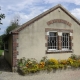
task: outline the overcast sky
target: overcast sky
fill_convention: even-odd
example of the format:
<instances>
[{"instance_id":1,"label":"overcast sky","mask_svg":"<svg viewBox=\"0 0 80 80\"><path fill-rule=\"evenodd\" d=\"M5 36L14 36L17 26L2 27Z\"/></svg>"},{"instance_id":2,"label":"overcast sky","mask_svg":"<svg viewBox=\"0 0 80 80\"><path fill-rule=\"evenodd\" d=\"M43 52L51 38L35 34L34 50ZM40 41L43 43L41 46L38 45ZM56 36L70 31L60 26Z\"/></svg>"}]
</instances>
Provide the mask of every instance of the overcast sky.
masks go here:
<instances>
[{"instance_id":1,"label":"overcast sky","mask_svg":"<svg viewBox=\"0 0 80 80\"><path fill-rule=\"evenodd\" d=\"M62 4L63 8L64 7L76 17L80 20L80 0L0 0L0 4L1 8L0 13L4 13L6 17L4 18L6 19L2 20L3 25L0 25L1 30L0 31L0 35L4 33L6 28L8 27L6 26L9 26L12 19L14 19L14 18L16 15L19 19L20 20L19 23L22 24L26 22L36 16L45 11L58 4Z\"/></svg>"}]
</instances>

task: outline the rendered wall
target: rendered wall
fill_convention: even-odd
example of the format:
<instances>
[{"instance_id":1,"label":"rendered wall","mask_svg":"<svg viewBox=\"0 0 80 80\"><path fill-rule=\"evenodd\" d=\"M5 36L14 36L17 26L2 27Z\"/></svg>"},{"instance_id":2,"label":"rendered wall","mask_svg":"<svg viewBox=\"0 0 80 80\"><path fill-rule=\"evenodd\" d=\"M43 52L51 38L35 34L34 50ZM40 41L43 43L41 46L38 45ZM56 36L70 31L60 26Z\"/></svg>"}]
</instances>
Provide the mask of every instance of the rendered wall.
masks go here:
<instances>
[{"instance_id":1,"label":"rendered wall","mask_svg":"<svg viewBox=\"0 0 80 80\"><path fill-rule=\"evenodd\" d=\"M8 61L11 66L12 66L12 37L11 35L8 39L8 50L5 50L4 48L4 56L7 61Z\"/></svg>"},{"instance_id":2,"label":"rendered wall","mask_svg":"<svg viewBox=\"0 0 80 80\"><path fill-rule=\"evenodd\" d=\"M59 8L50 13L46 15L40 19L31 24L24 29L19 32L18 41L19 47L18 45L17 50L19 54L17 55L17 59L24 57L29 58L37 58L35 59L40 60L42 57L47 56L49 58L64 59L66 59L72 54L80 55L80 51L79 47L80 49L79 43L80 45L80 25L79 25L63 11ZM68 29L73 30L73 38L72 43L73 41L73 48L72 46L73 50L73 53L56 53L46 54L46 49L45 45L46 41L45 37L46 33L45 32L45 28L61 29L66 29L64 30ZM71 23L72 24L71 27L65 24L61 23L54 23L50 25L47 25L47 22L51 20L52 20L54 19L62 19L67 21Z\"/></svg>"}]
</instances>

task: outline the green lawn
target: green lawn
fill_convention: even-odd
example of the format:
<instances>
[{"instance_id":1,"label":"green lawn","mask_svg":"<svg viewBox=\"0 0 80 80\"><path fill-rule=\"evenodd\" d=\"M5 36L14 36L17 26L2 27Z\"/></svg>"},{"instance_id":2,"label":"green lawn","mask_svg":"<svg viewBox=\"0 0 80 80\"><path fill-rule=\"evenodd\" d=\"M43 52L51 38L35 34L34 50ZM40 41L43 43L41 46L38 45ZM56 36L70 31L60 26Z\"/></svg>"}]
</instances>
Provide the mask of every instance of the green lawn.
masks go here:
<instances>
[{"instance_id":1,"label":"green lawn","mask_svg":"<svg viewBox=\"0 0 80 80\"><path fill-rule=\"evenodd\" d=\"M3 54L1 53L5 50L0 50L0 56Z\"/></svg>"}]
</instances>

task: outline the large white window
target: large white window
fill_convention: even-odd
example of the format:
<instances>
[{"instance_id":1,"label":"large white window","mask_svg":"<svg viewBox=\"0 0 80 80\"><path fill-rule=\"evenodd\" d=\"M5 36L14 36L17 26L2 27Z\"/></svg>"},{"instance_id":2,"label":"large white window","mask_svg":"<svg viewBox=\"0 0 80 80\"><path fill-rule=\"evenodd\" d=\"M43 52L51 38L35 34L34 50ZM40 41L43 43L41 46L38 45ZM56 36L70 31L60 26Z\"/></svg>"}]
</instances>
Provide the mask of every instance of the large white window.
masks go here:
<instances>
[{"instance_id":1,"label":"large white window","mask_svg":"<svg viewBox=\"0 0 80 80\"><path fill-rule=\"evenodd\" d=\"M57 32L49 32L48 41L48 49L51 50L57 50L58 46L58 39L57 41L58 37Z\"/></svg>"},{"instance_id":2,"label":"large white window","mask_svg":"<svg viewBox=\"0 0 80 80\"><path fill-rule=\"evenodd\" d=\"M62 33L62 50L69 50L70 48L70 40L69 33Z\"/></svg>"},{"instance_id":3,"label":"large white window","mask_svg":"<svg viewBox=\"0 0 80 80\"><path fill-rule=\"evenodd\" d=\"M50 51L54 52L53 51L55 52L60 51L71 51L72 48L71 43L72 45L71 41L72 43L71 39L71 35L72 36L70 32L66 33L67 32L59 32L55 31L57 32L48 32L47 36L48 34L48 48L47 46L48 50L48 51L52 52Z\"/></svg>"}]
</instances>

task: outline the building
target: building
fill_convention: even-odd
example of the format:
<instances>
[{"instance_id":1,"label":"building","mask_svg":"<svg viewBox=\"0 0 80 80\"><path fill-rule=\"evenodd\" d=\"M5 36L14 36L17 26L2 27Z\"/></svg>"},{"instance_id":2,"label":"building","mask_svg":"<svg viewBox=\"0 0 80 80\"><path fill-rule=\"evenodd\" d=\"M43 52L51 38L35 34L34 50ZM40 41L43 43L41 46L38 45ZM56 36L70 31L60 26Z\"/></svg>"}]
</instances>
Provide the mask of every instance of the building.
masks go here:
<instances>
[{"instance_id":1,"label":"building","mask_svg":"<svg viewBox=\"0 0 80 80\"><path fill-rule=\"evenodd\" d=\"M66 59L72 55L70 54L74 54L78 55L80 54L80 50L79 47L80 49L79 43L80 45L80 21L78 20L69 12L62 6L60 5L61 4L57 5L50 9L46 11L34 18L27 22L22 25L21 26L21 27L14 29L16 30L11 31L7 38L5 42L5 48L4 55L6 60L8 61L12 68L13 69L15 68L17 63L17 59L19 59L23 57L28 58L34 58L38 60L40 60L42 57L47 56L48 58L65 59Z\"/></svg>"}]
</instances>

